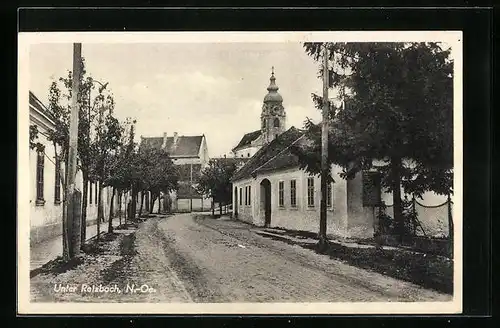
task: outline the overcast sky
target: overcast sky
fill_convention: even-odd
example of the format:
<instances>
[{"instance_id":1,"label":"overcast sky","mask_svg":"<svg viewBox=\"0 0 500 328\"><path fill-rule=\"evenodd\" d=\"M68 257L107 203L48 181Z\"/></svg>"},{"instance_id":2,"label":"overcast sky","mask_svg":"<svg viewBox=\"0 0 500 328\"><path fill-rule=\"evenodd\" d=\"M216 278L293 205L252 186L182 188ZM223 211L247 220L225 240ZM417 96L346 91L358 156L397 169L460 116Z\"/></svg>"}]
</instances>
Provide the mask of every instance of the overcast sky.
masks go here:
<instances>
[{"instance_id":1,"label":"overcast sky","mask_svg":"<svg viewBox=\"0 0 500 328\"><path fill-rule=\"evenodd\" d=\"M121 119L132 117L137 119L137 136L162 136L164 131L171 135L176 131L180 135L206 135L210 156L217 157L229 152L238 142L244 134L260 128L260 116L263 98L266 94L272 66L275 67L276 82L284 99L283 104L287 114L287 129L291 126L302 127L306 117L320 120L320 112L312 106L311 93L321 91L321 80L317 77L318 65L304 51L300 43L210 43L188 44L89 44L83 43L82 54L85 58L88 72L93 78L102 82L108 82L116 102L115 115ZM49 86L52 80L66 74L72 67L72 44L37 44L30 47L30 88L41 101L47 104Z\"/></svg>"}]
</instances>

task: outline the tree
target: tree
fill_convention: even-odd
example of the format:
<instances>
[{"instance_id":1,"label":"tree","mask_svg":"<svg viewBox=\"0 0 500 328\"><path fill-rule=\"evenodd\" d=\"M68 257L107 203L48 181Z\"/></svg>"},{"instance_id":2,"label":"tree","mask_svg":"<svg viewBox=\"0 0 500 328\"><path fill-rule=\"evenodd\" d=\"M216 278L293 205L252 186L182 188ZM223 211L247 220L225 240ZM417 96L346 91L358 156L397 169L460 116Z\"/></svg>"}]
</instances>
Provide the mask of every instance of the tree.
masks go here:
<instances>
[{"instance_id":1,"label":"tree","mask_svg":"<svg viewBox=\"0 0 500 328\"><path fill-rule=\"evenodd\" d=\"M114 199L115 191L118 195L119 214L120 224L121 226L122 204L122 194L130 189L130 174L132 165L134 145L133 125L137 122L128 118L125 122L121 124L120 130L120 138L117 144L117 147L113 153L109 155L107 175L104 181L104 184L113 188L113 192L110 209L109 219L108 232L112 232L112 226ZM129 134L124 133L129 130Z\"/></svg>"},{"instance_id":2,"label":"tree","mask_svg":"<svg viewBox=\"0 0 500 328\"><path fill-rule=\"evenodd\" d=\"M219 207L220 215L222 215L222 204L228 204L232 198L231 181L230 181L237 168L236 162L229 159L211 159L209 162L207 167L203 169L201 174L197 181L197 185L196 188L200 193L211 196L213 200L219 203Z\"/></svg>"},{"instance_id":3,"label":"tree","mask_svg":"<svg viewBox=\"0 0 500 328\"><path fill-rule=\"evenodd\" d=\"M79 169L82 171L83 181L81 238L83 246L85 240L88 190L88 182L92 181L91 170L92 163L95 156L92 145L95 140L95 128L98 111L110 96L105 87L105 85L100 87L97 94L91 98L91 92L95 87L93 78L87 75L85 68L85 61L82 57L81 67L81 73L79 105L78 146ZM49 111L55 119L56 130L50 132L49 138L53 143L56 150L56 157L64 162L66 167L69 144L69 121L72 80L72 71L69 70L66 76L53 81L51 84L49 92ZM57 153L57 146L61 148Z\"/></svg>"},{"instance_id":4,"label":"tree","mask_svg":"<svg viewBox=\"0 0 500 328\"><path fill-rule=\"evenodd\" d=\"M137 174L138 180L136 184L138 189L141 193L141 203L139 211L140 216L142 213L145 192L150 192L152 196L152 202L153 202L160 197L161 193L168 194L169 192L178 188L178 173L168 153L163 150L145 145L141 145L139 149L137 161ZM151 207L147 209L151 212Z\"/></svg>"},{"instance_id":5,"label":"tree","mask_svg":"<svg viewBox=\"0 0 500 328\"><path fill-rule=\"evenodd\" d=\"M99 238L100 228L100 224L104 219L103 201L102 192L109 174L109 166L113 158L119 150L121 144L123 129L118 120L113 116L114 102L112 97L108 96L106 101L100 109L97 128L96 140L92 145L92 153L94 154L93 169L93 174L99 182L98 197L97 238ZM114 188L113 190L113 194L112 198L114 198Z\"/></svg>"},{"instance_id":6,"label":"tree","mask_svg":"<svg viewBox=\"0 0 500 328\"><path fill-rule=\"evenodd\" d=\"M405 233L401 191L420 197L426 191L433 191L440 194L452 193L453 161L453 108L452 104L453 64L449 57L449 50L436 43L335 43L329 45L331 66L330 87L339 87L344 105L342 109L332 105L329 144L329 161L342 166L345 170L343 176L348 179L361 170L373 167L373 159L383 160L383 164L377 167L382 177L382 186L393 194L394 214L398 235L402 238ZM313 173L319 172L319 126L308 120L306 124L307 135L312 142L308 147L294 150L299 156L302 167ZM321 53L321 43L307 43L303 45L307 54L319 61ZM319 109L322 98L313 94L313 100Z\"/></svg>"}]
</instances>

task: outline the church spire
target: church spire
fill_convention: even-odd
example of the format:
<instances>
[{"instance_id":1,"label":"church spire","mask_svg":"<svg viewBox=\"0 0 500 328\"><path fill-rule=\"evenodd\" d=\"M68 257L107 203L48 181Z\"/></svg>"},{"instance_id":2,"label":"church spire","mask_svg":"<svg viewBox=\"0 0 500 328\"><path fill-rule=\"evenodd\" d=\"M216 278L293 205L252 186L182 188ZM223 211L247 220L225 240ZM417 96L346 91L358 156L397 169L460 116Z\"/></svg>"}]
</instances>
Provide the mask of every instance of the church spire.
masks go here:
<instances>
[{"instance_id":1,"label":"church spire","mask_svg":"<svg viewBox=\"0 0 500 328\"><path fill-rule=\"evenodd\" d=\"M273 92L277 92L279 89L275 82L276 79L274 75L274 66L272 66L272 73L270 79L270 84L267 89L270 93Z\"/></svg>"}]
</instances>

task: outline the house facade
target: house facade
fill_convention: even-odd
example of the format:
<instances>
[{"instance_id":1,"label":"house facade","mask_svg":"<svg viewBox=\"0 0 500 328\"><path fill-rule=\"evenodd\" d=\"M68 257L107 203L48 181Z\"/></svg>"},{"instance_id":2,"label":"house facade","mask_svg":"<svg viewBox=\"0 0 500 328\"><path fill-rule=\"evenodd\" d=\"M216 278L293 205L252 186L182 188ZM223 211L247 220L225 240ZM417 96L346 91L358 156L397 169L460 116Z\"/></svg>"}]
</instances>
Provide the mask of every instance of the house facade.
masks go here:
<instances>
[{"instance_id":1,"label":"house facade","mask_svg":"<svg viewBox=\"0 0 500 328\"><path fill-rule=\"evenodd\" d=\"M31 148L29 153L30 175L30 243L35 244L62 234L63 195L64 191L62 187L58 167L64 168L64 162L57 162L53 143L47 139L49 132L55 130L55 122L45 105L30 91L29 96L29 118L30 126L35 126L38 132L35 142L41 144L40 148ZM97 188L96 183L89 183L89 193L87 201L87 225L95 224L97 216ZM109 208L111 196L109 188L104 188L103 193L103 203L106 220L109 216ZM83 181L82 172L78 169L75 182L77 189L83 190Z\"/></svg>"},{"instance_id":2,"label":"house facade","mask_svg":"<svg viewBox=\"0 0 500 328\"><path fill-rule=\"evenodd\" d=\"M232 180L233 204L233 214L235 218L255 225L318 232L319 226L321 192L320 177L312 175L300 168L298 157L292 152L292 148L304 146L309 142L302 131L294 127L284 130L286 117L282 104L283 99L277 95L273 73L268 94L265 98L261 117L262 129L244 135L237 147L233 149L237 157L250 157L246 164L237 171ZM351 179L343 179L341 175L343 168L333 164L330 169L333 182L328 183L327 194L327 233L341 237L371 238L378 229L378 215L381 202L387 206L383 211L392 216L392 194L383 192L376 169L359 172ZM442 205L446 202L446 197L426 192L417 209L418 217L427 234L435 236L448 234L447 207Z\"/></svg>"},{"instance_id":3,"label":"house facade","mask_svg":"<svg viewBox=\"0 0 500 328\"><path fill-rule=\"evenodd\" d=\"M197 179L200 175L203 168L207 166L210 159L205 135L193 136L184 136L174 132L172 137L165 132L162 137L145 137L141 136L141 146L148 146L159 149L162 149L168 152L173 162L177 167L179 174L179 188L168 195L162 195L161 201L155 203L153 207L153 211L158 211L160 205L160 210L179 212L206 211L210 210L212 205L212 199L199 193L195 188ZM150 196L148 192L146 195L146 204L149 205Z\"/></svg>"}]
</instances>

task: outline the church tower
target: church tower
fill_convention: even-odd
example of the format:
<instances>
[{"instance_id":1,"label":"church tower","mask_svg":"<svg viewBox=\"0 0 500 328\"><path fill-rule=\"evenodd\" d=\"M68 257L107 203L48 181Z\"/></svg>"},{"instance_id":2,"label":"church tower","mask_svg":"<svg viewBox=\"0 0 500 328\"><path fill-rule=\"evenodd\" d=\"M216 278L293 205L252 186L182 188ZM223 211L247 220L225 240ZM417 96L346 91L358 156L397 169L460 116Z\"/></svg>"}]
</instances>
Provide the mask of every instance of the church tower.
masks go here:
<instances>
[{"instance_id":1,"label":"church tower","mask_svg":"<svg viewBox=\"0 0 500 328\"><path fill-rule=\"evenodd\" d=\"M278 92L278 87L275 82L274 72L274 68L273 66L270 80L270 84L267 88L268 92L264 99L261 116L261 131L264 143L268 143L275 139L279 135L285 131L286 115L284 108L282 104L283 100L282 96Z\"/></svg>"}]
</instances>

